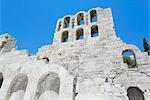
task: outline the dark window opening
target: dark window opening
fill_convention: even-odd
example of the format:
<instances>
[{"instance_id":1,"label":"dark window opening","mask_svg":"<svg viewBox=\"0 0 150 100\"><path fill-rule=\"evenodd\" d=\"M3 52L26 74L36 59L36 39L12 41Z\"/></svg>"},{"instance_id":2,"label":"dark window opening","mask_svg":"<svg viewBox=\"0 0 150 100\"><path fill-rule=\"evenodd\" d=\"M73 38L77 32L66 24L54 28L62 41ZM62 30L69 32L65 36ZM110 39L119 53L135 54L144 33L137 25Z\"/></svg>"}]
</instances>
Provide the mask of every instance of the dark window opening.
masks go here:
<instances>
[{"instance_id":1,"label":"dark window opening","mask_svg":"<svg viewBox=\"0 0 150 100\"><path fill-rule=\"evenodd\" d=\"M143 41L144 52L147 52L149 56L150 54L150 46L147 40L144 38Z\"/></svg>"},{"instance_id":2,"label":"dark window opening","mask_svg":"<svg viewBox=\"0 0 150 100\"><path fill-rule=\"evenodd\" d=\"M68 31L66 31L62 33L62 41L60 42L67 42L68 40Z\"/></svg>"},{"instance_id":3,"label":"dark window opening","mask_svg":"<svg viewBox=\"0 0 150 100\"><path fill-rule=\"evenodd\" d=\"M96 22L97 20L97 14L96 10L92 10L90 13L91 22Z\"/></svg>"},{"instance_id":4,"label":"dark window opening","mask_svg":"<svg viewBox=\"0 0 150 100\"><path fill-rule=\"evenodd\" d=\"M130 68L136 68L137 66L136 59L135 55L133 51L129 49L125 50L124 50L122 54L124 63L127 63L129 69Z\"/></svg>"},{"instance_id":5,"label":"dark window opening","mask_svg":"<svg viewBox=\"0 0 150 100\"><path fill-rule=\"evenodd\" d=\"M76 38L77 40L84 39L84 35L82 27L81 29L78 29L76 34Z\"/></svg>"},{"instance_id":6,"label":"dark window opening","mask_svg":"<svg viewBox=\"0 0 150 100\"><path fill-rule=\"evenodd\" d=\"M108 82L108 78L105 78L105 82Z\"/></svg>"},{"instance_id":7,"label":"dark window opening","mask_svg":"<svg viewBox=\"0 0 150 100\"><path fill-rule=\"evenodd\" d=\"M58 30L56 31L60 31L62 23L62 21L60 21L58 26Z\"/></svg>"},{"instance_id":8,"label":"dark window opening","mask_svg":"<svg viewBox=\"0 0 150 100\"><path fill-rule=\"evenodd\" d=\"M144 97L143 93L139 88L135 87L129 87L127 90L127 95L129 99L130 100L145 100Z\"/></svg>"},{"instance_id":9,"label":"dark window opening","mask_svg":"<svg viewBox=\"0 0 150 100\"><path fill-rule=\"evenodd\" d=\"M77 15L77 25L81 25L84 24L84 13L81 13Z\"/></svg>"},{"instance_id":10,"label":"dark window opening","mask_svg":"<svg viewBox=\"0 0 150 100\"><path fill-rule=\"evenodd\" d=\"M93 25L91 28L91 37L95 37L99 35L98 30L98 26L97 25Z\"/></svg>"},{"instance_id":11,"label":"dark window opening","mask_svg":"<svg viewBox=\"0 0 150 100\"><path fill-rule=\"evenodd\" d=\"M66 28L70 26L70 17L65 17L64 20L64 28Z\"/></svg>"},{"instance_id":12,"label":"dark window opening","mask_svg":"<svg viewBox=\"0 0 150 100\"><path fill-rule=\"evenodd\" d=\"M75 98L78 94L76 91L77 79L77 77L75 77L73 83L73 100L75 100Z\"/></svg>"},{"instance_id":13,"label":"dark window opening","mask_svg":"<svg viewBox=\"0 0 150 100\"><path fill-rule=\"evenodd\" d=\"M1 88L3 81L3 76L4 75L0 74L0 88Z\"/></svg>"},{"instance_id":14,"label":"dark window opening","mask_svg":"<svg viewBox=\"0 0 150 100\"><path fill-rule=\"evenodd\" d=\"M46 62L44 63L49 63L49 58L47 57L43 57L45 58L41 58Z\"/></svg>"}]
</instances>

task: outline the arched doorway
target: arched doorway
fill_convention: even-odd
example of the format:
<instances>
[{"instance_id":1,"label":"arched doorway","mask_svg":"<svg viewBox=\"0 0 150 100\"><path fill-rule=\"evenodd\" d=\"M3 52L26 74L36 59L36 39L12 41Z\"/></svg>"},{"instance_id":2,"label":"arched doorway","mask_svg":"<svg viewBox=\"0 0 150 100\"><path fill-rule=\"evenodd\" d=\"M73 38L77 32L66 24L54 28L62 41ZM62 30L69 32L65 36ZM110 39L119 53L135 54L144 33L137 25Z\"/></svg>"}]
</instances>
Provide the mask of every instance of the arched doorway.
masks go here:
<instances>
[{"instance_id":1,"label":"arched doorway","mask_svg":"<svg viewBox=\"0 0 150 100\"><path fill-rule=\"evenodd\" d=\"M10 99L8 100L23 100L25 91L26 91L26 89L28 82L28 77L25 75L17 75L16 77L12 82L10 86L10 91L9 89L8 96L7 95L8 99L6 99L6 100Z\"/></svg>"},{"instance_id":2,"label":"arched doorway","mask_svg":"<svg viewBox=\"0 0 150 100\"><path fill-rule=\"evenodd\" d=\"M139 88L135 87L129 87L127 90L127 95L129 99L130 100L145 100L144 97L143 93Z\"/></svg>"},{"instance_id":3,"label":"arched doorway","mask_svg":"<svg viewBox=\"0 0 150 100\"><path fill-rule=\"evenodd\" d=\"M60 84L60 79L57 73L50 72L48 73L41 78L40 79L38 83L35 97L35 100L56 100L58 99Z\"/></svg>"},{"instance_id":4,"label":"arched doorway","mask_svg":"<svg viewBox=\"0 0 150 100\"><path fill-rule=\"evenodd\" d=\"M0 75L0 89L3 83L3 76L1 72Z\"/></svg>"}]
</instances>

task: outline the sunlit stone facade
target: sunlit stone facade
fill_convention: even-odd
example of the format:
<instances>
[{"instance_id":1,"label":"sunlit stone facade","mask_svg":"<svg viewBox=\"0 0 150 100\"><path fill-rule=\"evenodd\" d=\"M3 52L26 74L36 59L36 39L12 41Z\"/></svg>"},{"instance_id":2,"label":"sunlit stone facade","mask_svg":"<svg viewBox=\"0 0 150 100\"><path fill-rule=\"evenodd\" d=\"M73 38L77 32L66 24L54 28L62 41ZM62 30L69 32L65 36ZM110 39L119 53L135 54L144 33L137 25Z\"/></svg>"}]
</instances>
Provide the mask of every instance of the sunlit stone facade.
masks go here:
<instances>
[{"instance_id":1,"label":"sunlit stone facade","mask_svg":"<svg viewBox=\"0 0 150 100\"><path fill-rule=\"evenodd\" d=\"M111 9L109 8L94 8L86 12L82 11L74 15L68 15L58 20L55 31L53 44L42 46L34 56L26 50L18 50L14 48L15 40L11 35L5 34L0 36L0 76L0 100L130 100L150 100L150 56L145 52L141 52L135 45L129 44L124 43L120 38L116 36ZM134 63L132 66L124 61L124 53L129 52L133 54L128 58L131 58Z\"/></svg>"}]
</instances>

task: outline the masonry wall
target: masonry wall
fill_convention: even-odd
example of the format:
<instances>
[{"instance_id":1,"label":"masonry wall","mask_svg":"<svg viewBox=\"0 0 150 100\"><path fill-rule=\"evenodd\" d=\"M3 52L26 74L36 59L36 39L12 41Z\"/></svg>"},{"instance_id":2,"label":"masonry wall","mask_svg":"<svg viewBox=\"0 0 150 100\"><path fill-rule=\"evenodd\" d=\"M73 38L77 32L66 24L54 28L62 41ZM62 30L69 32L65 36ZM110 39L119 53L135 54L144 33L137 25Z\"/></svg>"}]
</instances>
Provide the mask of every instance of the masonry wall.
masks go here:
<instances>
[{"instance_id":1,"label":"masonry wall","mask_svg":"<svg viewBox=\"0 0 150 100\"><path fill-rule=\"evenodd\" d=\"M51 95L57 99L54 100L71 100L72 98L72 94L73 76L65 69L61 66L57 64L44 64L46 63L42 60L39 60L37 56L29 56L29 53L26 51L15 51L11 52L4 54L1 55L0 64L1 62L0 70L2 74L4 79L0 91L0 100L43 100L43 96L48 94ZM59 79L57 78L55 78L57 74L59 77L61 84L54 84L56 83L51 84L51 87L59 87L59 93L57 93L56 94L55 89L49 88L49 90L51 92L47 92L48 90L46 90L49 86L44 83L45 84L44 87L39 87L39 85L42 85L41 82L42 81L46 82L50 84L52 80L53 81L56 82L55 79ZM50 75L51 76L47 79L49 80L44 80L46 75ZM50 97L47 97L46 100L50 99ZM24 85L24 83L27 83L27 85ZM46 92L48 93L44 94L42 93ZM38 96L38 99L35 98ZM40 95L37 93L41 93ZM52 77L54 77L54 78L53 80Z\"/></svg>"},{"instance_id":2,"label":"masonry wall","mask_svg":"<svg viewBox=\"0 0 150 100\"><path fill-rule=\"evenodd\" d=\"M76 16L81 13L81 11L74 16L69 15L74 22L74 27L72 28L71 24L68 28L63 28L63 23L64 18L58 20L58 24L63 21L59 31L58 30L59 25L56 28L54 39L54 43L51 45L45 45L39 49L36 55L31 55L28 51L24 50L20 51L17 50L0 54L0 78L3 77L3 81L0 90L0 100L64 100L123 100L129 100L128 95L128 88L133 87L139 88L144 96L145 100L150 100L150 56L145 52L141 52L136 46L129 44L125 44L120 38L116 37L112 17L111 9L94 8L87 12L82 12L84 15L84 24L80 25L76 25ZM128 67L127 63L124 63L122 53L127 50L133 51L137 63L136 67L132 68ZM93 9L97 11L97 22L90 22L90 13ZM77 40L76 36L76 32L78 28L82 28L84 31L84 38ZM91 28L93 24L98 26L98 36L94 37L91 36ZM67 30L70 33L68 37L68 41L62 41L62 33Z\"/></svg>"},{"instance_id":3,"label":"masonry wall","mask_svg":"<svg viewBox=\"0 0 150 100\"><path fill-rule=\"evenodd\" d=\"M97 99L95 98L97 100L100 98L109 98L107 99L122 100L127 99L127 89L130 87L139 87L143 92L144 90L145 99L148 100L150 94L149 93L149 85L150 79L149 74L149 70L150 62L149 64L150 57L146 54L148 53L141 53L139 49L136 47L132 45L125 45L127 44L121 42L121 40L116 38L117 39L98 41L100 42L89 43L83 40L84 41L77 41L73 44L63 43L60 45L55 47L55 45L49 46L44 46L40 53L39 51L39 58L48 57L50 61L50 63L57 63L63 66L77 77L77 88L76 92L78 93L77 100L82 100L87 99L91 97L94 97L94 95L97 95ZM132 49L135 53L137 61L137 68L128 68L127 64L123 62L122 52L127 49ZM112 87L117 84L118 85L119 83L120 89L122 85L123 90L116 90L118 89L113 90L110 92L114 92L114 93L110 94L109 93L110 91L104 91L106 92L101 93L101 89L106 82L106 78L108 78L108 83L112 85L111 87ZM117 96L118 95L122 95L122 97L117 99ZM49 48L48 52L44 52L44 50ZM110 98L113 97L110 95L116 95L114 98ZM125 91L121 93L119 91ZM115 90L117 91L116 94ZM105 94L106 96L103 95Z\"/></svg>"},{"instance_id":4,"label":"masonry wall","mask_svg":"<svg viewBox=\"0 0 150 100\"><path fill-rule=\"evenodd\" d=\"M73 16L69 15L64 16L64 18L60 19L58 19L57 24L57 25L54 36L54 40L53 44L58 43L62 42L61 41L61 37L63 32L67 31L69 32L69 36L68 41L71 42L75 42L76 40L76 31L81 28L84 29L84 37L85 41L87 39L91 39L91 28L93 25L97 25L98 26L98 30L101 35L99 35L99 40L101 40L107 38L107 40L110 35L112 36L110 37L115 37L115 34L113 30L114 30L114 26L112 17L112 13L110 8L102 9L104 8L94 8L92 9L87 12L81 11L77 13L77 14ZM96 10L97 21L93 22L90 21L90 14L91 16L90 12L94 10L95 12ZM77 25L77 17L79 14L83 14L84 20L83 18L84 24L80 25ZM63 27L64 23L64 19L67 17L70 17L70 23L68 27L66 28ZM72 26L73 23L73 28Z\"/></svg>"}]
</instances>

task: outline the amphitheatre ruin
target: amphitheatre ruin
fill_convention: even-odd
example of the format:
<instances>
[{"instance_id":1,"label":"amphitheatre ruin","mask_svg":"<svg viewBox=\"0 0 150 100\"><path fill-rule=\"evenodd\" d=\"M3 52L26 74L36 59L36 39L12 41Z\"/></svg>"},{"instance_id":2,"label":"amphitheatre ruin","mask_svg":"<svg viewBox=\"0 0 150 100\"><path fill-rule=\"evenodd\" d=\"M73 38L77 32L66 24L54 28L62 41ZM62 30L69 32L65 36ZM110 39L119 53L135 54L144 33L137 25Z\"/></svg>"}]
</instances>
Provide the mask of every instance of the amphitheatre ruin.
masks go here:
<instances>
[{"instance_id":1,"label":"amphitheatre ruin","mask_svg":"<svg viewBox=\"0 0 150 100\"><path fill-rule=\"evenodd\" d=\"M53 43L51 44L42 46L35 55L31 54L28 50L18 50L15 48L16 40L14 37L8 34L4 34L0 35L0 100L150 100L150 57L147 52L141 52L139 48L134 45L123 42L120 38L116 36L115 29L112 12L111 8L93 8L86 12L81 11L74 15L67 15L62 18L58 19L54 35Z\"/></svg>"}]
</instances>

